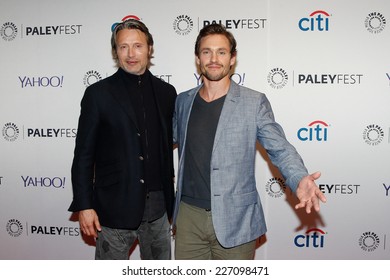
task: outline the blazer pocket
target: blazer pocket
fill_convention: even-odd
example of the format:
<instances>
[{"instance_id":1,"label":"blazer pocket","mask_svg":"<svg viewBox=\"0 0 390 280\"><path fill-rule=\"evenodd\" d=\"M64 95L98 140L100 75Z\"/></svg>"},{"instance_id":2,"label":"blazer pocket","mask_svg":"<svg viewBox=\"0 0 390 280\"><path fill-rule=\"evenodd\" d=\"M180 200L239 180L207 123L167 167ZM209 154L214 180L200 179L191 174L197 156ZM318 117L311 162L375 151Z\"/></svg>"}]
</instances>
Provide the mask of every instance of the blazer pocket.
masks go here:
<instances>
[{"instance_id":1,"label":"blazer pocket","mask_svg":"<svg viewBox=\"0 0 390 280\"><path fill-rule=\"evenodd\" d=\"M250 205L255 204L258 202L258 196L259 196L257 191L253 191L253 192L241 194L235 194L233 198L233 205L237 207Z\"/></svg>"},{"instance_id":2,"label":"blazer pocket","mask_svg":"<svg viewBox=\"0 0 390 280\"><path fill-rule=\"evenodd\" d=\"M105 187L114 185L119 183L121 174L122 173L122 169L120 165L120 162L110 162L110 163L103 166L96 165L95 172L95 186L98 187Z\"/></svg>"}]
</instances>

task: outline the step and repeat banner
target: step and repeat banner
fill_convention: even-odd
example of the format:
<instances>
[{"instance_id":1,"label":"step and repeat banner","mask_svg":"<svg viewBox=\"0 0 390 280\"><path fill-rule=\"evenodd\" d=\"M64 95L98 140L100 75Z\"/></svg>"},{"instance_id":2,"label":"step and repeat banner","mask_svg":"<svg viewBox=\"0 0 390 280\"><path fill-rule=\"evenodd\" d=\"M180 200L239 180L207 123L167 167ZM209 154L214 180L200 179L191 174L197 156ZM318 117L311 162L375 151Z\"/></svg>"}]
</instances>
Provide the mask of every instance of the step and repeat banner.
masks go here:
<instances>
[{"instance_id":1,"label":"step and repeat banner","mask_svg":"<svg viewBox=\"0 0 390 280\"><path fill-rule=\"evenodd\" d=\"M267 234L259 239L255 258L275 260L286 259L355 259L359 260L390 259L390 51L390 2L386 0L358 1L292 0L189 1L171 0L161 1L121 0L103 1L13 0L0 3L0 159L0 259L94 259L94 241L82 236L76 216L67 211L72 199L70 172L82 96L86 87L116 72L110 46L111 26L129 16L137 16L148 26L155 40L152 74L173 85L180 92L198 85L201 79L195 67L194 44L199 30L205 25L216 22L224 24L236 37L238 44L238 61L231 78L239 84L266 93L271 103L277 120L284 128L288 139L302 155L309 172L322 171L317 183L328 199L319 212L308 215L303 211L294 210L296 200L276 168L272 165L263 149L259 146L256 161L257 186L264 206L268 228ZM129 258L139 260L139 248L135 246Z\"/></svg>"}]
</instances>

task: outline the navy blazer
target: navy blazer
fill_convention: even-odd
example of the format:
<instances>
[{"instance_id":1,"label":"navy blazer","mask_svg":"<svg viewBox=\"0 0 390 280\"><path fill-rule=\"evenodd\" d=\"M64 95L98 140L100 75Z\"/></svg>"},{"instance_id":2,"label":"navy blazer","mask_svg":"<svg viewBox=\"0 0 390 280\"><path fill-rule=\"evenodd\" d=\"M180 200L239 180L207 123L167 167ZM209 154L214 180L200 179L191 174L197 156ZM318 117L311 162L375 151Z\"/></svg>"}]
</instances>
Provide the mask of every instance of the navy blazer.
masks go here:
<instances>
[{"instance_id":1,"label":"navy blazer","mask_svg":"<svg viewBox=\"0 0 390 280\"><path fill-rule=\"evenodd\" d=\"M141 138L137 124L135 112L125 85L118 70L115 74L91 85L86 90L81 102L81 108L71 173L72 174L73 200L68 210L74 212L86 209L96 209L101 225L113 228L133 229L138 227L143 216L146 193L143 183L143 172ZM172 141L172 120L177 93L173 86L155 77L147 70L151 80L161 126L162 141L160 147L161 151L163 186L168 217L172 217L174 198L174 175Z\"/></svg>"}]
</instances>

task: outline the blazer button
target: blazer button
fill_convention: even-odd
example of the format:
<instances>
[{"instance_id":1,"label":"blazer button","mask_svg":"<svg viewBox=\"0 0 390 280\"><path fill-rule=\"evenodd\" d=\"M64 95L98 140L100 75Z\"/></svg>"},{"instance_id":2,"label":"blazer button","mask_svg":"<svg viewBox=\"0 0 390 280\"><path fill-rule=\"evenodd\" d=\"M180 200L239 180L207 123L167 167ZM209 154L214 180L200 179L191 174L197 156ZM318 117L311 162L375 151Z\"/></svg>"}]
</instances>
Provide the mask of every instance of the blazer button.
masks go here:
<instances>
[{"instance_id":1,"label":"blazer button","mask_svg":"<svg viewBox=\"0 0 390 280\"><path fill-rule=\"evenodd\" d=\"M140 179L140 183L142 183L143 185L144 181L143 179L142 179Z\"/></svg>"},{"instance_id":2,"label":"blazer button","mask_svg":"<svg viewBox=\"0 0 390 280\"><path fill-rule=\"evenodd\" d=\"M139 133L137 133L137 136L140 137L142 135Z\"/></svg>"},{"instance_id":3,"label":"blazer button","mask_svg":"<svg viewBox=\"0 0 390 280\"><path fill-rule=\"evenodd\" d=\"M139 158L141 161L145 159L141 156L139 156Z\"/></svg>"}]
</instances>

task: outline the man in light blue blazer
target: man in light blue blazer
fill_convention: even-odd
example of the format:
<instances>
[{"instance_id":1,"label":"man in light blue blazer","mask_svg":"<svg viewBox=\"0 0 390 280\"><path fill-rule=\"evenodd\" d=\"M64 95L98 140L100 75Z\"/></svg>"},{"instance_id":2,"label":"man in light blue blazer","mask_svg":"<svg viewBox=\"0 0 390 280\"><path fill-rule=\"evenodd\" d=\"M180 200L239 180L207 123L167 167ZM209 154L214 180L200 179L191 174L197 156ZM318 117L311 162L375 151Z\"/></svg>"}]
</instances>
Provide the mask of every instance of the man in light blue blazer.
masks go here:
<instances>
[{"instance_id":1,"label":"man in light blue blazer","mask_svg":"<svg viewBox=\"0 0 390 280\"><path fill-rule=\"evenodd\" d=\"M230 79L230 71L236 60L236 42L232 34L219 24L212 24L205 27L200 31L195 46L196 61L202 75L203 83L197 87L182 93L177 97L174 120L174 142L178 144L179 160L174 224L176 229L175 246L175 259L253 259L257 238L267 231L262 207L255 181L255 161L257 140L264 147L274 165L279 168L288 185L297 196L299 201L295 208L305 208L308 214L312 208L319 212L319 201L325 202L326 198L314 181L320 177L319 172L309 175L300 156L292 145L287 141L282 128L275 120L269 101L264 94L238 85Z\"/></svg>"}]
</instances>

